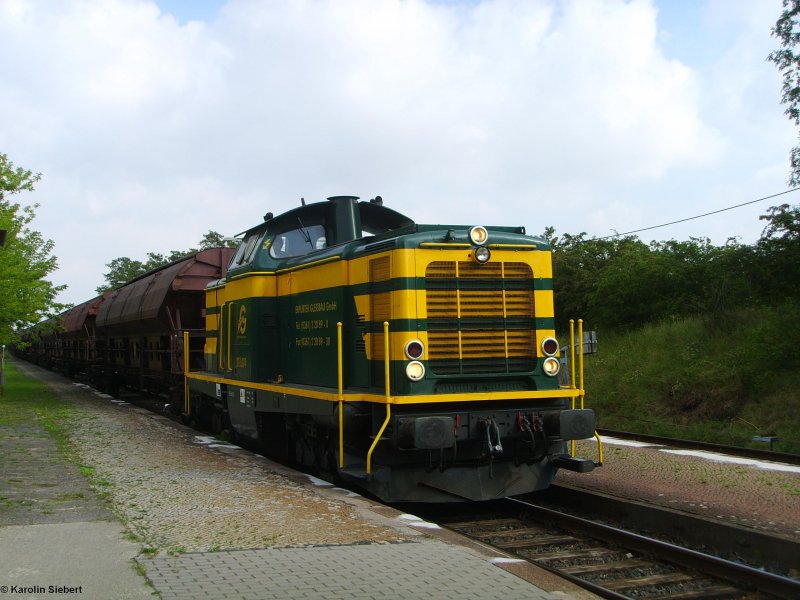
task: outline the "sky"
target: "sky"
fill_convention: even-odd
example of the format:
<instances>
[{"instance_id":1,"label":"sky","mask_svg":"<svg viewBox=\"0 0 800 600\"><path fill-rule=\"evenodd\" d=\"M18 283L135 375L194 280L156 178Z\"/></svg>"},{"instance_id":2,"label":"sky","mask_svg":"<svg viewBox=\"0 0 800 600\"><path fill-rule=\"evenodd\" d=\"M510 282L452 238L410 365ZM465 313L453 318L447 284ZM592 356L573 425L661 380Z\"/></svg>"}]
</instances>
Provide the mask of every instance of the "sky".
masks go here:
<instances>
[{"instance_id":1,"label":"sky","mask_svg":"<svg viewBox=\"0 0 800 600\"><path fill-rule=\"evenodd\" d=\"M533 235L553 226L557 232L602 237L649 227L741 204L788 190L789 153L799 134L780 103L780 74L765 56L778 45L769 32L781 10L780 0L184 0L0 0L0 151L18 166L43 174L35 192L16 196L21 203L39 203L33 227L54 242L59 267L50 280L69 287L58 299L76 304L92 297L111 259L194 248L209 229L230 237L258 223L266 212L280 213L300 204L337 195L382 196L386 205L421 223L522 225ZM800 202L800 192L639 234L644 241L706 237L718 245L733 237L744 243L755 243L765 226L759 219L771 205Z\"/></svg>"}]
</instances>

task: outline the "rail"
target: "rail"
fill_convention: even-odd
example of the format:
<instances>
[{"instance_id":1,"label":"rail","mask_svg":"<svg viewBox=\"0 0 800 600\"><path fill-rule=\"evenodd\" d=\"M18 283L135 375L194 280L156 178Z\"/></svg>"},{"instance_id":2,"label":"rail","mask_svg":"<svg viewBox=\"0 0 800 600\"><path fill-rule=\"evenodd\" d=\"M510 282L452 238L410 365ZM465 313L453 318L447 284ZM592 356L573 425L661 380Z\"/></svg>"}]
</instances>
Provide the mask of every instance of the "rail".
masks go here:
<instances>
[{"instance_id":1,"label":"rail","mask_svg":"<svg viewBox=\"0 0 800 600\"><path fill-rule=\"evenodd\" d=\"M524 498L538 505L556 509L560 512L585 517L590 516L595 521L640 532L646 532L648 536L676 543L676 539L688 548L701 549L706 553L752 566L777 574L787 574L797 568L797 559L800 555L800 542L770 531L765 527L754 528L700 514L693 514L647 502L643 500L627 498L563 483L554 483L546 490Z\"/></svg>"},{"instance_id":2,"label":"rail","mask_svg":"<svg viewBox=\"0 0 800 600\"><path fill-rule=\"evenodd\" d=\"M422 517L535 564L590 590L601 597L613 599L655 597L654 590L661 597L671 594L686 598L726 598L751 597L753 591L761 597L797 598L800 593L800 581L688 548L598 522L597 512L591 520L563 512L563 506L556 502L557 510L532 503L522 498L505 498L483 511L473 507L449 508L442 514L438 507L423 510ZM663 526L674 536L674 530L669 527L670 519ZM649 529L649 520L639 520L640 523ZM601 511L603 521L607 519L606 512ZM623 508L627 520L630 514Z\"/></svg>"},{"instance_id":3,"label":"rail","mask_svg":"<svg viewBox=\"0 0 800 600\"><path fill-rule=\"evenodd\" d=\"M657 557L707 575L751 586L759 592L772 594L781 598L797 598L800 591L800 582L759 569L629 531L608 525L532 504L516 498L507 498L513 503L524 506L529 510L534 510L560 526L578 530L596 538Z\"/></svg>"},{"instance_id":4,"label":"rail","mask_svg":"<svg viewBox=\"0 0 800 600\"><path fill-rule=\"evenodd\" d=\"M770 451L765 449L749 448L704 441L670 437L600 428L597 433L607 437L635 440L658 445L720 453L750 459L785 463L795 465L800 465L800 454L796 454L776 451Z\"/></svg>"}]
</instances>

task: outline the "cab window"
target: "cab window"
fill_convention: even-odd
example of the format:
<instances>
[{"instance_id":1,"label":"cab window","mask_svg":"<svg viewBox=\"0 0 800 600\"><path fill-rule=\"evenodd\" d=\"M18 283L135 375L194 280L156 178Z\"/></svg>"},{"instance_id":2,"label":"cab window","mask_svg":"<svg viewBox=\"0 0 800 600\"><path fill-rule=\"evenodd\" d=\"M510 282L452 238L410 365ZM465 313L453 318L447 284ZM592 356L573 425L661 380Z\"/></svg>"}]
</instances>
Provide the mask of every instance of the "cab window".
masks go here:
<instances>
[{"instance_id":1,"label":"cab window","mask_svg":"<svg viewBox=\"0 0 800 600\"><path fill-rule=\"evenodd\" d=\"M259 240L263 231L249 232L240 244L230 264L231 268L249 263L253 257Z\"/></svg>"},{"instance_id":2,"label":"cab window","mask_svg":"<svg viewBox=\"0 0 800 600\"><path fill-rule=\"evenodd\" d=\"M325 230L322 225L311 225L307 227L300 227L277 234L275 236L270 247L269 254L274 258L282 258L302 256L311 252L325 248L327 244Z\"/></svg>"}]
</instances>

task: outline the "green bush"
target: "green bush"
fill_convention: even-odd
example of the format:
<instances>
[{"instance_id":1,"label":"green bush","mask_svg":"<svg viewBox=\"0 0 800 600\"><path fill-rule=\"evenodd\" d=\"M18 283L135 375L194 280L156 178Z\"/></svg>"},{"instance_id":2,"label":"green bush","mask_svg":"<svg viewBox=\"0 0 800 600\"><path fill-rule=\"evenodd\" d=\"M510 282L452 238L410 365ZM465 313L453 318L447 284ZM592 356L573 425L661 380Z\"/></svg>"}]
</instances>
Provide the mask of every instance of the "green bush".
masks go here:
<instances>
[{"instance_id":1,"label":"green bush","mask_svg":"<svg viewBox=\"0 0 800 600\"><path fill-rule=\"evenodd\" d=\"M800 412L798 406L800 375L800 306L791 302L779 306L743 309L720 319L690 317L649 324L628 333L598 331L599 353L585 357L587 404L597 410L599 427L632 431L744 446L764 447L751 441L754 435L770 433L779 436L777 450L800 453Z\"/></svg>"}]
</instances>

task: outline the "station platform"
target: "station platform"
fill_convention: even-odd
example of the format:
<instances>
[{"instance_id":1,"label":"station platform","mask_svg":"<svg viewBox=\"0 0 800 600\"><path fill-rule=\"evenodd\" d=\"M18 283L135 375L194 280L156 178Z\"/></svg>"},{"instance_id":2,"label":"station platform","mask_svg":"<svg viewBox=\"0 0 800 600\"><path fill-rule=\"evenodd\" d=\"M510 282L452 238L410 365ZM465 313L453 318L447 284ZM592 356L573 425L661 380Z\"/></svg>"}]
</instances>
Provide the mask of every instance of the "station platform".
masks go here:
<instances>
[{"instance_id":1,"label":"station platform","mask_svg":"<svg viewBox=\"0 0 800 600\"><path fill-rule=\"evenodd\" d=\"M186 600L212 598L281 599L294 598L356 599L360 600L411 599L550 599L569 597L563 594L549 593L529 581L497 567L492 561L509 560L502 557L486 560L460 548L432 538L417 541L388 544L363 544L294 548L273 548L212 553L189 553L176 558L168 557L140 560L150 580L163 599Z\"/></svg>"},{"instance_id":2,"label":"station platform","mask_svg":"<svg viewBox=\"0 0 800 600\"><path fill-rule=\"evenodd\" d=\"M536 567L414 517L267 460L235 446L203 436L160 415L104 395L35 366L17 361L14 368L50 386L57 396L46 417L15 402L12 386L0 400L0 593L0 598L53 599L254 599L319 598L332 599L534 599L593 598L591 594ZM54 430L51 415L62 419Z\"/></svg>"}]
</instances>

